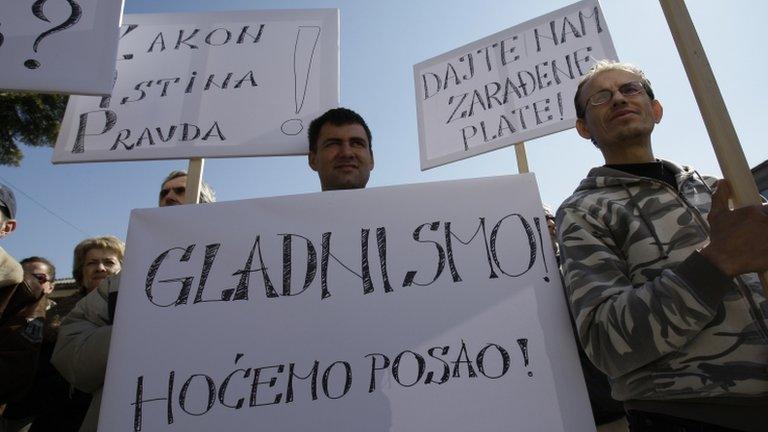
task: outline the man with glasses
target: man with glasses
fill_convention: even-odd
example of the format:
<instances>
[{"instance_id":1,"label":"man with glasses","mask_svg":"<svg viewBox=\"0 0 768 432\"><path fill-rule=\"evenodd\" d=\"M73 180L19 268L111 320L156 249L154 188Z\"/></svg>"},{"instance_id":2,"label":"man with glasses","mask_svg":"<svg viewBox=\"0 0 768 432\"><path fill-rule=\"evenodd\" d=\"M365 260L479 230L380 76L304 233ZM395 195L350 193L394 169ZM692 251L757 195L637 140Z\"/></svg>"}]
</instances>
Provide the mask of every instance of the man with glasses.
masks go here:
<instances>
[{"instance_id":1,"label":"man with glasses","mask_svg":"<svg viewBox=\"0 0 768 432\"><path fill-rule=\"evenodd\" d=\"M34 375L43 334L46 300L44 289L36 277L30 274L25 275L21 264L8 254L4 249L0 248L0 404L20 398L26 393ZM16 229L16 202L14 194L7 186L0 184L0 238L7 236Z\"/></svg>"},{"instance_id":2,"label":"man with glasses","mask_svg":"<svg viewBox=\"0 0 768 432\"><path fill-rule=\"evenodd\" d=\"M43 293L47 295L54 291L55 270L55 266L48 260L42 257L33 256L24 259L19 263L21 264L25 274L29 274L36 278L43 288Z\"/></svg>"},{"instance_id":3,"label":"man with glasses","mask_svg":"<svg viewBox=\"0 0 768 432\"><path fill-rule=\"evenodd\" d=\"M642 71L632 65L601 61L581 80L575 99L577 118L576 129L583 138L590 139L603 154L606 164L593 169L556 213L565 283L581 343L592 362L609 376L614 398L624 401L632 431L684 431L767 430L768 421L768 303L755 273L768 270L768 212L764 205L730 210L727 203L731 192L727 182L704 178L689 168L654 158L650 135L664 113Z\"/></svg>"},{"instance_id":4,"label":"man with glasses","mask_svg":"<svg viewBox=\"0 0 768 432\"><path fill-rule=\"evenodd\" d=\"M174 170L162 181L158 203L159 207L186 204L186 189L187 175L186 171L180 170ZM200 203L208 203L215 202L215 194L213 190L208 184L203 181L201 185L199 200Z\"/></svg>"}]
</instances>

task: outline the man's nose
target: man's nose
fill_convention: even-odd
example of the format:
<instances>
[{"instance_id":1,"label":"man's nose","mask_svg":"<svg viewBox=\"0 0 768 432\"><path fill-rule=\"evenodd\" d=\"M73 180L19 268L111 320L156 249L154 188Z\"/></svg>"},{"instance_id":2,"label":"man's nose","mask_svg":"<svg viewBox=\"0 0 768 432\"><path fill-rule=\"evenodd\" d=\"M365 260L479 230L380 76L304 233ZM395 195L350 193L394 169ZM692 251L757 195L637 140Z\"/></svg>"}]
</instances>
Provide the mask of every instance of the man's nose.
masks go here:
<instances>
[{"instance_id":1,"label":"man's nose","mask_svg":"<svg viewBox=\"0 0 768 432\"><path fill-rule=\"evenodd\" d=\"M339 151L339 155L347 157L347 156L351 156L354 154L351 147L350 143L346 142L343 142L340 146Z\"/></svg>"},{"instance_id":2,"label":"man's nose","mask_svg":"<svg viewBox=\"0 0 768 432\"><path fill-rule=\"evenodd\" d=\"M612 93L611 100L612 105L617 105L626 104L627 102L627 97L623 94L622 94L620 90L617 89Z\"/></svg>"}]
</instances>

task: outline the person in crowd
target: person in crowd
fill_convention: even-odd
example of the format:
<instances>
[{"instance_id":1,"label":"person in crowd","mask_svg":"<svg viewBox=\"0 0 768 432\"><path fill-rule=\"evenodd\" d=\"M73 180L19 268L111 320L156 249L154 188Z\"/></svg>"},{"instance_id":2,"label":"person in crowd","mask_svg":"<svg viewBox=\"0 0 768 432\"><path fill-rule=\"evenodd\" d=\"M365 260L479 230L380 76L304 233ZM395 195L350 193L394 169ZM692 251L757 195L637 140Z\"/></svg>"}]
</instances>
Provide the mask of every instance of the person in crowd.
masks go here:
<instances>
[{"instance_id":1,"label":"person in crowd","mask_svg":"<svg viewBox=\"0 0 768 432\"><path fill-rule=\"evenodd\" d=\"M579 337L590 360L609 377L613 397L624 402L631 431L692 431L765 430L768 420L768 303L755 273L768 270L768 210L760 205L731 210L728 203L732 191L728 182L703 177L690 168L655 158L650 136L664 113L643 71L632 65L601 60L581 79L575 98L578 134L592 141L605 158L605 165L593 169L557 211L557 226L565 283Z\"/></svg>"},{"instance_id":2,"label":"person in crowd","mask_svg":"<svg viewBox=\"0 0 768 432\"><path fill-rule=\"evenodd\" d=\"M76 387L93 395L93 398L80 428L81 431L95 431L98 424L102 390L106 369L108 350L120 281L119 275L115 274L105 275L101 273L95 274L95 288L79 303L62 324L52 361L66 379ZM186 188L187 172L175 169L161 183L158 202L159 207L179 205L186 203ZM215 191L204 181L201 186L200 203L215 203ZM84 365L79 358L86 353L93 360ZM122 253L120 253L120 265L122 262Z\"/></svg>"},{"instance_id":3,"label":"person in crowd","mask_svg":"<svg viewBox=\"0 0 768 432\"><path fill-rule=\"evenodd\" d=\"M363 118L352 110L345 108L335 108L328 111L311 122L308 132L309 144L309 151L308 162L310 167L318 173L322 190L354 189L365 188L374 166L371 131Z\"/></svg>"},{"instance_id":4,"label":"person in crowd","mask_svg":"<svg viewBox=\"0 0 768 432\"><path fill-rule=\"evenodd\" d=\"M76 390L89 395L85 410L69 412L70 418L80 430L96 430L98 415L98 409L103 383L111 331L111 319L107 313L108 281L121 270L124 254L124 242L113 236L103 236L84 240L76 246L74 253L73 276L79 289L75 295L80 299L62 320L53 352L51 362L61 374ZM82 398L78 397L76 403L80 408Z\"/></svg>"},{"instance_id":5,"label":"person in crowd","mask_svg":"<svg viewBox=\"0 0 768 432\"><path fill-rule=\"evenodd\" d=\"M40 283L45 295L52 293L55 287L55 266L50 261L45 258L37 256L33 256L20 260L24 273L34 276ZM51 300L48 301L50 306Z\"/></svg>"},{"instance_id":6,"label":"person in crowd","mask_svg":"<svg viewBox=\"0 0 768 432\"><path fill-rule=\"evenodd\" d=\"M187 172L183 170L175 170L168 174L161 184L161 188L159 193L158 206L161 207L186 204L186 194ZM216 201L214 191L207 183L203 181L200 188L199 203L210 203Z\"/></svg>"},{"instance_id":7,"label":"person in crowd","mask_svg":"<svg viewBox=\"0 0 768 432\"><path fill-rule=\"evenodd\" d=\"M22 398L28 391L33 380L42 339L45 316L46 300L43 286L34 276L24 273L23 266L0 247L0 405ZM9 187L0 184L0 239L14 232L16 226L16 202L14 194Z\"/></svg>"},{"instance_id":8,"label":"person in crowd","mask_svg":"<svg viewBox=\"0 0 768 432\"><path fill-rule=\"evenodd\" d=\"M41 431L74 432L78 430L90 402L90 395L73 389L50 362L61 320L66 313L59 303L47 298L46 318L37 370L29 393L22 399L9 403L3 414L6 432L36 432ZM47 297L55 290L56 267L47 259L35 255L21 261L25 274L31 275L40 282Z\"/></svg>"}]
</instances>

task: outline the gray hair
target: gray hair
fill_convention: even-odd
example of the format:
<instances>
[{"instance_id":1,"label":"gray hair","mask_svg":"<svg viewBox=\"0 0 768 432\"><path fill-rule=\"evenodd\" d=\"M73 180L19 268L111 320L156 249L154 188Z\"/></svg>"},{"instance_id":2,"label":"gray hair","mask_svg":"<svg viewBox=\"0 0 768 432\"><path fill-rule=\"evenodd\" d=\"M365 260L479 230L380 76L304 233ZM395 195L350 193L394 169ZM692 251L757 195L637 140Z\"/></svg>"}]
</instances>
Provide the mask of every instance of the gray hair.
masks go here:
<instances>
[{"instance_id":1,"label":"gray hair","mask_svg":"<svg viewBox=\"0 0 768 432\"><path fill-rule=\"evenodd\" d=\"M580 101L582 90L586 83L599 73L612 70L619 70L629 72L638 75L641 79L641 83L647 95L653 100L655 99L651 84L641 69L632 64L603 59L595 63L591 69L582 77L574 97L574 104L576 112L578 118L585 118L586 107L581 105Z\"/></svg>"},{"instance_id":2,"label":"gray hair","mask_svg":"<svg viewBox=\"0 0 768 432\"><path fill-rule=\"evenodd\" d=\"M209 203L216 202L215 192L214 192L213 188L204 181L202 181L200 190L199 199L200 203ZM161 187L170 181L179 177L183 177L188 175L185 170L175 170L170 173L166 177L161 183Z\"/></svg>"}]
</instances>

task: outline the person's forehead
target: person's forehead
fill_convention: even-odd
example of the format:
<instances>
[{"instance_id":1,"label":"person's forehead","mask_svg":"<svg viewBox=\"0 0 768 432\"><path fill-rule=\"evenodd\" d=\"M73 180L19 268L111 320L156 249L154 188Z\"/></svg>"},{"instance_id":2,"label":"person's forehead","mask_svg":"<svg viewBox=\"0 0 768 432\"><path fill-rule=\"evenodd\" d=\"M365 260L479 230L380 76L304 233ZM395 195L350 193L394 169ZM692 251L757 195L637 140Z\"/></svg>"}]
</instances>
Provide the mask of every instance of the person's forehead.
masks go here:
<instances>
[{"instance_id":1,"label":"person's forehead","mask_svg":"<svg viewBox=\"0 0 768 432\"><path fill-rule=\"evenodd\" d=\"M23 269L29 273L44 273L49 274L50 270L49 266L44 263L40 262L29 262L23 264Z\"/></svg>"},{"instance_id":2,"label":"person's forehead","mask_svg":"<svg viewBox=\"0 0 768 432\"><path fill-rule=\"evenodd\" d=\"M186 185L187 176L181 176L170 180L163 184L163 187L173 187L182 186Z\"/></svg>"},{"instance_id":3,"label":"person's forehead","mask_svg":"<svg viewBox=\"0 0 768 432\"><path fill-rule=\"evenodd\" d=\"M319 141L322 142L329 139L346 138L361 138L368 142L367 135L363 126L358 123L350 123L342 125L335 125L331 123L325 123L322 127L319 134Z\"/></svg>"},{"instance_id":4,"label":"person's forehead","mask_svg":"<svg viewBox=\"0 0 768 432\"><path fill-rule=\"evenodd\" d=\"M629 71L617 69L613 69L597 73L585 85L585 89L584 93L587 97L596 92L601 90L614 88L625 83L633 81L638 81L642 79L638 74Z\"/></svg>"},{"instance_id":5,"label":"person's forehead","mask_svg":"<svg viewBox=\"0 0 768 432\"><path fill-rule=\"evenodd\" d=\"M110 249L100 248L93 248L88 251L85 258L98 258L100 259L105 258L116 257L116 253Z\"/></svg>"}]
</instances>

